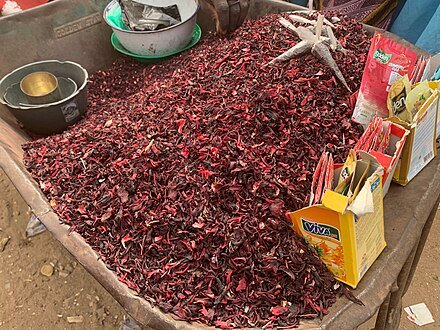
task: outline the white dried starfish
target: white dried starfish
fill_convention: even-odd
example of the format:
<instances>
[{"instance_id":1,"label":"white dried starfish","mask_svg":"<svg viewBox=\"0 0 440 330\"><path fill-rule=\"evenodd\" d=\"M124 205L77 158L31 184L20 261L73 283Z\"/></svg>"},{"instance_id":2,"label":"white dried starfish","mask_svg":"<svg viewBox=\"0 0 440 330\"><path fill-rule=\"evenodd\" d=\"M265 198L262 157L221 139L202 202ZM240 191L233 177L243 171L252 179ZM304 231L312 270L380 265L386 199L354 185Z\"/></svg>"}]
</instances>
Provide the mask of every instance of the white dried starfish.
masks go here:
<instances>
[{"instance_id":1,"label":"white dried starfish","mask_svg":"<svg viewBox=\"0 0 440 330\"><path fill-rule=\"evenodd\" d=\"M346 51L335 37L333 33L332 27L336 27L332 23L324 18L320 13L317 20L310 20L301 16L293 15L289 15L291 21L310 25L307 27L300 26L298 27L294 26L291 22L284 18L279 19L280 24L290 30L302 40L300 42L282 54L272 60L265 65L272 65L278 62L288 61L292 58L301 56L310 53L320 60L324 64L330 67L336 76L351 93L351 91L343 75L331 54L330 49L334 51L339 51L345 53ZM325 22L326 26L322 26Z\"/></svg>"}]
</instances>

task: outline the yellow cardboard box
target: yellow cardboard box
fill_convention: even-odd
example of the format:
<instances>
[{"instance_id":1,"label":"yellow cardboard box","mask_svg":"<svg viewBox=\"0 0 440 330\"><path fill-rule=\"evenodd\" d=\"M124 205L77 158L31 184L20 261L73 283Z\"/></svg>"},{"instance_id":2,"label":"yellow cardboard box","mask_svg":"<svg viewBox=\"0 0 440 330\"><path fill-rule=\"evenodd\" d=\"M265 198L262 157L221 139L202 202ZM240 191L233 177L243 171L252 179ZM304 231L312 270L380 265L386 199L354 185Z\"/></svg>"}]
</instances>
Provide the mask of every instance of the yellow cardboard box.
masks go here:
<instances>
[{"instance_id":1,"label":"yellow cardboard box","mask_svg":"<svg viewBox=\"0 0 440 330\"><path fill-rule=\"evenodd\" d=\"M387 119L393 122L399 124L410 131L410 133L407 138L399 161L394 172L393 180L399 184L404 185L408 184L437 154L436 141L436 137L439 97L439 91L437 88L437 82L429 82L433 94L428 98L418 112L413 123L409 124L394 116Z\"/></svg>"},{"instance_id":2,"label":"yellow cardboard box","mask_svg":"<svg viewBox=\"0 0 440 330\"><path fill-rule=\"evenodd\" d=\"M330 190L325 191L321 204L310 206L287 214L291 220L295 231L302 236L317 250L320 257L337 279L355 288L363 276L385 247L383 207L382 186L381 178L384 170L377 161L373 161L368 169L367 177L356 198L352 201L347 197ZM366 161L358 160L356 165L357 181L362 180L361 175L368 166ZM341 168L335 170L335 184L339 176Z\"/></svg>"}]
</instances>

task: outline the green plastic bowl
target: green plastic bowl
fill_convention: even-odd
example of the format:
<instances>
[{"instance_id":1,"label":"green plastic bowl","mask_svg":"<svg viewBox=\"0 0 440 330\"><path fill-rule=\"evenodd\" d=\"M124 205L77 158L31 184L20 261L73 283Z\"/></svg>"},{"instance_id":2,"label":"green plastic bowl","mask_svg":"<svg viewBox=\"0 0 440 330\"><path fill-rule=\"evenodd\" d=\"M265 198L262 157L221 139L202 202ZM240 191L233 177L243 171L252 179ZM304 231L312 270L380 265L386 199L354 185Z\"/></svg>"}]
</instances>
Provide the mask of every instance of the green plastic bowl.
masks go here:
<instances>
[{"instance_id":1,"label":"green plastic bowl","mask_svg":"<svg viewBox=\"0 0 440 330\"><path fill-rule=\"evenodd\" d=\"M142 56L144 55L137 55L132 53L125 49L119 41L114 33L112 34L111 39L111 43L115 50L134 59L139 62L147 64L153 64L168 58L179 53L189 49L198 43L201 37L202 33L200 26L196 24L193 33L192 38L189 44L183 48L174 51L166 54L152 56L150 55Z\"/></svg>"}]
</instances>

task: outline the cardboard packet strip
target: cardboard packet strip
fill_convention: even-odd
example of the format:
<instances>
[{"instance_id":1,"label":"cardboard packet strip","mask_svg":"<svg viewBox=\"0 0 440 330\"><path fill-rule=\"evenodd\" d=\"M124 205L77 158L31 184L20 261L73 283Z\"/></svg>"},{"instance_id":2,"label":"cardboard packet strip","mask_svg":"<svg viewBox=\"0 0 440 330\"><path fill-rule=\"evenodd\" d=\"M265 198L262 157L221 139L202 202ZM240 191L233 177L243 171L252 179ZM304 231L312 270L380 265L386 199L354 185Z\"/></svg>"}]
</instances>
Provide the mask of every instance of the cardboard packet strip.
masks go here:
<instances>
[{"instance_id":1,"label":"cardboard packet strip","mask_svg":"<svg viewBox=\"0 0 440 330\"><path fill-rule=\"evenodd\" d=\"M375 124L377 119L376 118L378 117L374 117L361 137L358 141L354 148L356 150L364 150L364 152L367 148L367 142L370 138L374 130Z\"/></svg>"},{"instance_id":2,"label":"cardboard packet strip","mask_svg":"<svg viewBox=\"0 0 440 330\"><path fill-rule=\"evenodd\" d=\"M321 170L322 166L325 156L325 152L323 152L319 160L316 168L314 172L312 181L310 198L309 202L309 206L314 204L315 194L316 184L320 175Z\"/></svg>"},{"instance_id":3,"label":"cardboard packet strip","mask_svg":"<svg viewBox=\"0 0 440 330\"><path fill-rule=\"evenodd\" d=\"M372 147L376 137L378 128L382 129L382 118L378 117L374 117L374 118L370 124L369 129L371 125L371 128L368 135L366 135L366 140L365 138L364 144L357 150L360 150L368 152Z\"/></svg>"},{"instance_id":4,"label":"cardboard packet strip","mask_svg":"<svg viewBox=\"0 0 440 330\"><path fill-rule=\"evenodd\" d=\"M375 151L385 154L388 149L390 141L391 131L392 126L393 125L389 124L380 143L378 147Z\"/></svg>"},{"instance_id":5,"label":"cardboard packet strip","mask_svg":"<svg viewBox=\"0 0 440 330\"><path fill-rule=\"evenodd\" d=\"M381 142L383 138L382 134L383 128L383 122L382 118L377 118L379 119L377 123L377 125L373 134L373 139L368 149L368 153L369 152L373 150L377 150L377 149Z\"/></svg>"},{"instance_id":6,"label":"cardboard packet strip","mask_svg":"<svg viewBox=\"0 0 440 330\"><path fill-rule=\"evenodd\" d=\"M328 163L328 152L326 152L324 158L319 178L315 196L314 200L314 204L320 203L322 197L324 180L327 167Z\"/></svg>"},{"instance_id":7,"label":"cardboard packet strip","mask_svg":"<svg viewBox=\"0 0 440 330\"><path fill-rule=\"evenodd\" d=\"M332 186L334 174L334 162L332 154L330 154L329 157L327 168L324 185L323 193L328 189L332 190Z\"/></svg>"}]
</instances>

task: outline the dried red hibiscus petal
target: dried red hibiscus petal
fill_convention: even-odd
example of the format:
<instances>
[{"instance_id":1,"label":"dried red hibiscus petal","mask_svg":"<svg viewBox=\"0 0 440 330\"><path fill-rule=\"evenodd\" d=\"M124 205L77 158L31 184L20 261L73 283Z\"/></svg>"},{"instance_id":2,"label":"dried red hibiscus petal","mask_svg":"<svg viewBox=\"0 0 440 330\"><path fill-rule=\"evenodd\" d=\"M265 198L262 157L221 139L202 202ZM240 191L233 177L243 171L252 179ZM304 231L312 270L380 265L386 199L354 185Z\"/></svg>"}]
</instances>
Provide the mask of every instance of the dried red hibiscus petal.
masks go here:
<instances>
[{"instance_id":1,"label":"dried red hibiscus petal","mask_svg":"<svg viewBox=\"0 0 440 330\"><path fill-rule=\"evenodd\" d=\"M287 312L288 310L288 308L287 307L277 306L276 307L272 307L270 310L271 314L277 316L281 315Z\"/></svg>"},{"instance_id":2,"label":"dried red hibiscus petal","mask_svg":"<svg viewBox=\"0 0 440 330\"><path fill-rule=\"evenodd\" d=\"M272 15L247 23L234 34L222 39L209 35L195 48L162 64L146 67L121 58L107 71L99 71L91 77L88 113L85 118L61 134L34 141L24 145L26 165L63 221L82 236L120 280L144 298L177 318L225 328L252 327L290 327L299 324L299 318L322 316L334 302L338 293L346 294L316 255L292 230L283 212L305 206L314 168L324 148L333 153L336 161L342 161L348 145L359 138L360 128L351 124L350 94L333 77L331 69L321 64L311 55L263 69L264 64L300 40L277 23L279 16ZM334 33L343 42L348 54L334 53L335 60L353 91L359 86L369 42L360 25L343 20Z\"/></svg>"}]
</instances>

